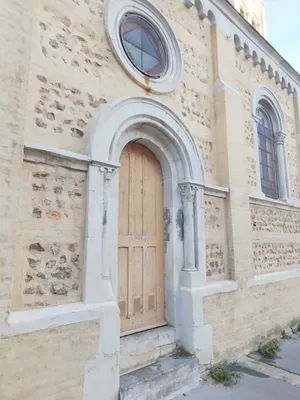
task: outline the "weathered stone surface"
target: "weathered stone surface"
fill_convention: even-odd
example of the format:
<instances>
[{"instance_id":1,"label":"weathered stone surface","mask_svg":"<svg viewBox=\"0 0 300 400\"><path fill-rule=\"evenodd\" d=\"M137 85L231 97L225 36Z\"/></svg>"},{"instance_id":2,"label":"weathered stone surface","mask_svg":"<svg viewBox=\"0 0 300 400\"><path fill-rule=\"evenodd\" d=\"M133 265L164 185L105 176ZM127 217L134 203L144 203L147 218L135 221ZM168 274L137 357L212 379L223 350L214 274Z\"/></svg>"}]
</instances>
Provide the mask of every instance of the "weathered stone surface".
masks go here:
<instances>
[{"instance_id":1,"label":"weathered stone surface","mask_svg":"<svg viewBox=\"0 0 300 400\"><path fill-rule=\"evenodd\" d=\"M22 293L21 302L14 299L21 299L16 295L13 299L13 305L15 309L40 307L73 302L81 300L81 274L83 250L84 217L85 199L82 195L85 188L85 173L80 171L73 171L65 168L39 164L24 163L23 180L21 191L24 200L20 216L21 241L18 253L19 265L23 267L25 258L24 276L22 286ZM68 212L63 212L61 204L68 205ZM75 194L70 197L69 193ZM32 218L30 214L32 209Z\"/></svg>"},{"instance_id":2,"label":"weathered stone surface","mask_svg":"<svg viewBox=\"0 0 300 400\"><path fill-rule=\"evenodd\" d=\"M206 195L205 198L205 218L206 240L206 274L208 279L220 280L227 279L229 273L227 256L228 258L227 228L225 210L225 199L222 199Z\"/></svg>"},{"instance_id":3,"label":"weathered stone surface","mask_svg":"<svg viewBox=\"0 0 300 400\"><path fill-rule=\"evenodd\" d=\"M149 366L122 376L120 380L120 400L139 400L143 398L145 400L156 400L169 398L180 389L185 390L195 387L199 384L201 370L198 359L195 357L190 357L172 356L159 361Z\"/></svg>"}]
</instances>

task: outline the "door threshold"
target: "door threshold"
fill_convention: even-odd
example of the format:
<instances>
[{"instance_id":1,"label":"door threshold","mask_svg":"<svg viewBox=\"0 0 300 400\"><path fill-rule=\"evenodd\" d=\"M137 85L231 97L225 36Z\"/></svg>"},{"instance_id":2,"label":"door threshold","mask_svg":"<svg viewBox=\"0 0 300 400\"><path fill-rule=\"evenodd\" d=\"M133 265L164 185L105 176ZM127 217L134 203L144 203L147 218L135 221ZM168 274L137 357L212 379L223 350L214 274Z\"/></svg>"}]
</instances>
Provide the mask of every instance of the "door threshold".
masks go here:
<instances>
[{"instance_id":1,"label":"door threshold","mask_svg":"<svg viewBox=\"0 0 300 400\"><path fill-rule=\"evenodd\" d=\"M123 337L131 335L138 333L144 332L165 326L168 326L167 322L163 322L163 323L152 325L146 327L141 329L141 328L128 331L124 332L121 332L120 337Z\"/></svg>"}]
</instances>

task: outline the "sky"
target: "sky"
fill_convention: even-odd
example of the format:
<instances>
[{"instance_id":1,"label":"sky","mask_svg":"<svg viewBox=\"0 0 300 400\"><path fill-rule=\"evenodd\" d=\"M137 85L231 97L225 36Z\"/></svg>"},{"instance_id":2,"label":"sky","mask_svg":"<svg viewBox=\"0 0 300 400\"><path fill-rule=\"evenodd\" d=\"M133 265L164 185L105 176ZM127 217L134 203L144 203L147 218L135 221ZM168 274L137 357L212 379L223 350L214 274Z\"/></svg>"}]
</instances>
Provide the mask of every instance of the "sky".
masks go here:
<instances>
[{"instance_id":1,"label":"sky","mask_svg":"<svg viewBox=\"0 0 300 400\"><path fill-rule=\"evenodd\" d=\"M300 73L300 0L265 0L266 6L266 15L267 39L284 58Z\"/></svg>"}]
</instances>

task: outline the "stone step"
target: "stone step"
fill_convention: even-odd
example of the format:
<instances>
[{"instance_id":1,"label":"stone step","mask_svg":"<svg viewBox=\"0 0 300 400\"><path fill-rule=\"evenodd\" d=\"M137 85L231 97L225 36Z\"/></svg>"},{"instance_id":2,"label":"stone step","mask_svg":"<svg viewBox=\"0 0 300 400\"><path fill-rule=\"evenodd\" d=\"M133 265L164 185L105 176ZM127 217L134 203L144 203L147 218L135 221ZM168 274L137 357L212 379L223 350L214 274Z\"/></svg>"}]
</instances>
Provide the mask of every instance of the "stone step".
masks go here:
<instances>
[{"instance_id":1,"label":"stone step","mask_svg":"<svg viewBox=\"0 0 300 400\"><path fill-rule=\"evenodd\" d=\"M169 326L164 327L158 328L124 337L121 338L120 361L120 374L122 375L156 362L159 358L168 356L176 350L175 329Z\"/></svg>"},{"instance_id":2,"label":"stone step","mask_svg":"<svg viewBox=\"0 0 300 400\"><path fill-rule=\"evenodd\" d=\"M189 390L199 385L201 373L202 371L198 359L194 356L178 356L174 355L160 360L153 364L120 377L120 400L158 400L163 399L165 400L173 398L176 394Z\"/></svg>"}]
</instances>

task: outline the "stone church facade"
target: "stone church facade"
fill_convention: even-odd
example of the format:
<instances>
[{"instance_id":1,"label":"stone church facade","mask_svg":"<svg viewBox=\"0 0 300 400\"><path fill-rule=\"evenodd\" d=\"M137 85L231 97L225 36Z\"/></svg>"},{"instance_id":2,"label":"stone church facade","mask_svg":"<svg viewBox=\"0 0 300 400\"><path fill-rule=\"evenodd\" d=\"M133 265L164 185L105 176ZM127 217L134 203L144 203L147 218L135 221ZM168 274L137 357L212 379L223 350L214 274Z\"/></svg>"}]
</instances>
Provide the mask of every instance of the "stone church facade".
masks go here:
<instances>
[{"instance_id":1,"label":"stone church facade","mask_svg":"<svg viewBox=\"0 0 300 400\"><path fill-rule=\"evenodd\" d=\"M300 299L300 232L299 107L300 76L266 40L263 1L167 0L26 0L4 1L0 11L1 63L0 67L1 159L0 364L1 371L0 400L33 399L117 400L124 374L150 364L180 348L194 356L200 366L245 354L300 316L296 306Z\"/></svg>"}]
</instances>

